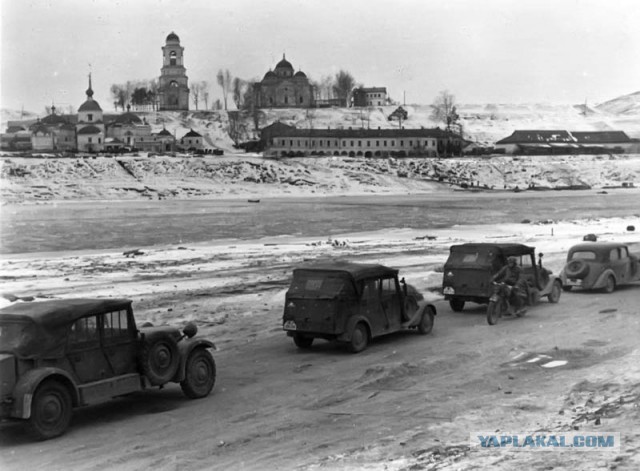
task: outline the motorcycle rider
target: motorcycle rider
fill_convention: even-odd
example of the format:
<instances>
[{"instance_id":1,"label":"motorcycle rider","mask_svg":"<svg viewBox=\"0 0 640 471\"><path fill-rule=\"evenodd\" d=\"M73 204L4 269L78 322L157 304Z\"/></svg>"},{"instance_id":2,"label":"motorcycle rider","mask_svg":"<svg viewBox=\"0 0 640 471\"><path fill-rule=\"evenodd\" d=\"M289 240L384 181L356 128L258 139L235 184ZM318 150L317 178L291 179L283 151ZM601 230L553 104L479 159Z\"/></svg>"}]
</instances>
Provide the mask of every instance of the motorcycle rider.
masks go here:
<instances>
[{"instance_id":1,"label":"motorcycle rider","mask_svg":"<svg viewBox=\"0 0 640 471\"><path fill-rule=\"evenodd\" d=\"M507 260L507 264L500 269L491 279L491 281L502 281L513 288L510 291L509 303L513 306L514 312L519 314L524 312L524 298L526 295L522 285L525 281L522 276L522 271L518 264L517 257L509 257Z\"/></svg>"}]
</instances>

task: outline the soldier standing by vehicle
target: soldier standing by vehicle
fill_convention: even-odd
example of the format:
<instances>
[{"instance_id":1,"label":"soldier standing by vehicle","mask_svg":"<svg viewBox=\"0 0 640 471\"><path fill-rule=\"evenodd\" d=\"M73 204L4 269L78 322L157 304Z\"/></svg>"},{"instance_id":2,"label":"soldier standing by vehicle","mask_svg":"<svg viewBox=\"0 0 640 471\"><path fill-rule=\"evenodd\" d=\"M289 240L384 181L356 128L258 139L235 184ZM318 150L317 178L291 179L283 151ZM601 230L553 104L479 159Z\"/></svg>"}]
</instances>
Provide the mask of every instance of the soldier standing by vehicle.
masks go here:
<instances>
[{"instance_id":1,"label":"soldier standing by vehicle","mask_svg":"<svg viewBox=\"0 0 640 471\"><path fill-rule=\"evenodd\" d=\"M512 287L509 302L513 307L515 313L520 314L524 311L524 298L526 291L523 289L522 284L527 282L522 278L522 271L517 262L517 258L513 257L509 257L506 265L499 270L491 279L492 282L497 281L502 281L506 284Z\"/></svg>"}]
</instances>

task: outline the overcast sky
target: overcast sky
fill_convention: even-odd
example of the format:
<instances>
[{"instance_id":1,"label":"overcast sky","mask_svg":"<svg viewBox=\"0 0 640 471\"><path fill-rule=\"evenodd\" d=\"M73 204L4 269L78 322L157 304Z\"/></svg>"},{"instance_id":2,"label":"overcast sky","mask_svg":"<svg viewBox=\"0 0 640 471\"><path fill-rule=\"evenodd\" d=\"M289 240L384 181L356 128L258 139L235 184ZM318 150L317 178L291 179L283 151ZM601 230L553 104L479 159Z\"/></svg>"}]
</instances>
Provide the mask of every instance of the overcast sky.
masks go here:
<instances>
[{"instance_id":1,"label":"overcast sky","mask_svg":"<svg viewBox=\"0 0 640 471\"><path fill-rule=\"evenodd\" d=\"M178 34L185 49L185 64L190 81L209 80L213 97L222 97L214 75L222 68L245 80L260 78L282 58L283 52L294 67L317 81L344 68L365 86L386 86L392 98L409 103L430 104L439 91L448 89L460 103L584 103L595 104L640 90L640 2L632 0L207 0L1 0L1 107L42 112L47 104L78 107L84 100L90 63L95 97L105 110L114 108L108 90L113 83L158 77L162 63L161 48L171 30Z\"/></svg>"}]
</instances>

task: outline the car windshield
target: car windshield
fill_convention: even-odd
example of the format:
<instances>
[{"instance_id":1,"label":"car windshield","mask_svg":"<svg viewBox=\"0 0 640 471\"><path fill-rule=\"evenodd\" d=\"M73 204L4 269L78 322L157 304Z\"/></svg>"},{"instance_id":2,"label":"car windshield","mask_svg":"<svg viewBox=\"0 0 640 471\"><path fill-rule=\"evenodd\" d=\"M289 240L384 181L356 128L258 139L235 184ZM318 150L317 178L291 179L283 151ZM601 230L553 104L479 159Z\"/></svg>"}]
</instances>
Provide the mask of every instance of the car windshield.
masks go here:
<instances>
[{"instance_id":1,"label":"car windshield","mask_svg":"<svg viewBox=\"0 0 640 471\"><path fill-rule=\"evenodd\" d=\"M571 259L594 260L597 258L596 253L592 251L577 251L572 253Z\"/></svg>"},{"instance_id":2,"label":"car windshield","mask_svg":"<svg viewBox=\"0 0 640 471\"><path fill-rule=\"evenodd\" d=\"M317 298L333 298L339 296L356 296L350 278L341 274L318 273L312 272L302 272L295 275L287 294L298 297Z\"/></svg>"},{"instance_id":3,"label":"car windshield","mask_svg":"<svg viewBox=\"0 0 640 471\"><path fill-rule=\"evenodd\" d=\"M0 322L0 352L7 353L12 353L19 347L31 341L33 334L33 324L29 322L12 321L8 322Z\"/></svg>"}]
</instances>

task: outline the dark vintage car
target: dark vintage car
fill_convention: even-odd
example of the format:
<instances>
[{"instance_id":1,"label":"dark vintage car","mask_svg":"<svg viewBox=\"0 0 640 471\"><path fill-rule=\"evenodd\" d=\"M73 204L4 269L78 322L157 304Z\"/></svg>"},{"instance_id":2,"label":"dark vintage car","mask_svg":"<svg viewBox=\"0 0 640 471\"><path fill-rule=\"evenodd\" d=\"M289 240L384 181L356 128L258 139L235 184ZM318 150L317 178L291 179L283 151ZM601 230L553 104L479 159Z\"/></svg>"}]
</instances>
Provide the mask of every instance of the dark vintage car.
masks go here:
<instances>
[{"instance_id":1,"label":"dark vintage car","mask_svg":"<svg viewBox=\"0 0 640 471\"><path fill-rule=\"evenodd\" d=\"M71 421L72 408L102 402L115 397L172 382L180 383L185 396L196 398L207 396L214 386L216 373L215 362L209 350L216 347L208 340L194 337L198 330L194 324L187 324L182 333L176 328L167 326L137 328L135 321L131 301L126 299L67 299L13 304L0 309L0 409L2 418L23 419L36 439L48 439L63 434Z\"/></svg>"},{"instance_id":2,"label":"dark vintage car","mask_svg":"<svg viewBox=\"0 0 640 471\"><path fill-rule=\"evenodd\" d=\"M506 264L509 257L517 257L528 288L528 305L534 305L545 295L550 302L558 302L562 289L561 281L548 270L543 267L541 261L542 253L537 264L535 256L535 248L515 243L467 243L450 246L450 254L444 266L443 283L443 293L452 310L458 312L462 311L467 301L487 305L493 292L492 277Z\"/></svg>"},{"instance_id":3,"label":"dark vintage car","mask_svg":"<svg viewBox=\"0 0 640 471\"><path fill-rule=\"evenodd\" d=\"M436 311L434 306L425 302L423 296L413 287L398 279L398 270L381 265L344 262L329 262L304 266L294 269L292 282L286 295L283 319L283 328L299 348L310 348L315 338L345 342L353 353L357 353L365 349L372 338L406 329L415 329L422 334L427 334L432 330Z\"/></svg>"},{"instance_id":4,"label":"dark vintage car","mask_svg":"<svg viewBox=\"0 0 640 471\"><path fill-rule=\"evenodd\" d=\"M602 242L592 242L590 243L582 243L571 247L568 253L566 263L560 274L564 289L568 291L574 288L580 288L588 290L602 289L609 294L618 286L640 280L640 268L638 255L630 253L628 246L622 243Z\"/></svg>"}]
</instances>

